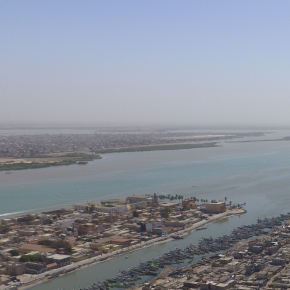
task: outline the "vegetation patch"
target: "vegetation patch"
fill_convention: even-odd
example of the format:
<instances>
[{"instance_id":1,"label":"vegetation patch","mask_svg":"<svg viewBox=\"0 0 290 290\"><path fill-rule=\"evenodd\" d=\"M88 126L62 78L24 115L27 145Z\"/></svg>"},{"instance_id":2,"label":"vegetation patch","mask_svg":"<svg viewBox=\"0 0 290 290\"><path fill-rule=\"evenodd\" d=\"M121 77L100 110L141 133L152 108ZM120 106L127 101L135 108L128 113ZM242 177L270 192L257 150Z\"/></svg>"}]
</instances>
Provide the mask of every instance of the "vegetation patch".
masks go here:
<instances>
[{"instance_id":1,"label":"vegetation patch","mask_svg":"<svg viewBox=\"0 0 290 290\"><path fill-rule=\"evenodd\" d=\"M23 169L34 169L50 167L55 166L71 165L79 163L82 164L86 164L86 162L92 161L96 159L101 159L100 155L93 154L79 153L69 153L71 154L66 154L56 157L46 157L48 156L43 157L43 159L45 161L39 162L39 160L35 161L35 158L23 158L27 161L25 162L21 161L19 163L16 157L15 162L11 163L0 163L0 171L25 170ZM39 156L37 159L41 159Z\"/></svg>"},{"instance_id":2,"label":"vegetation patch","mask_svg":"<svg viewBox=\"0 0 290 290\"><path fill-rule=\"evenodd\" d=\"M219 145L217 145L217 142L209 142L207 143L184 144L176 144L164 145L146 146L126 148L112 149L97 150L96 153L99 154L113 153L126 152L135 152L148 151L169 150L178 150L187 149L202 148L215 147L219 147Z\"/></svg>"},{"instance_id":3,"label":"vegetation patch","mask_svg":"<svg viewBox=\"0 0 290 290\"><path fill-rule=\"evenodd\" d=\"M60 240L53 241L51 240L42 240L38 242L39 245L43 245L54 249L58 249L62 248L66 250L66 251L70 253L72 252L72 248L70 244L68 242Z\"/></svg>"}]
</instances>

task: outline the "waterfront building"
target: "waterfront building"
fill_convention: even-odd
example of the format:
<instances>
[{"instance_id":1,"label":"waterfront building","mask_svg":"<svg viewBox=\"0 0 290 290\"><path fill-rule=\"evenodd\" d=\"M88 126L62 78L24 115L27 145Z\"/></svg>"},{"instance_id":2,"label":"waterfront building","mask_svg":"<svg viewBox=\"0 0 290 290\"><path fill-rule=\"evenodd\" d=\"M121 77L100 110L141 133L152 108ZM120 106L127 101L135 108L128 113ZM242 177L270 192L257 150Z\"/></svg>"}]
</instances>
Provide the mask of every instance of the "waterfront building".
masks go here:
<instances>
[{"instance_id":1,"label":"waterfront building","mask_svg":"<svg viewBox=\"0 0 290 290\"><path fill-rule=\"evenodd\" d=\"M131 203L135 203L142 202L142 201L149 202L151 204L153 202L153 198L151 196L147 196L143 195L138 196L132 195L134 196L128 196L126 199L127 202Z\"/></svg>"},{"instance_id":2,"label":"waterfront building","mask_svg":"<svg viewBox=\"0 0 290 290\"><path fill-rule=\"evenodd\" d=\"M125 247L129 246L133 240L134 239L120 238L115 238L117 239L112 239L111 242L113 244L119 245Z\"/></svg>"},{"instance_id":3,"label":"waterfront building","mask_svg":"<svg viewBox=\"0 0 290 290\"><path fill-rule=\"evenodd\" d=\"M46 265L45 263L28 262L26 263L25 263L27 270L28 273L34 274L38 274L42 273L47 270Z\"/></svg>"},{"instance_id":4,"label":"waterfront building","mask_svg":"<svg viewBox=\"0 0 290 290\"><path fill-rule=\"evenodd\" d=\"M221 202L213 201L214 202L206 203L206 212L209 213L215 213L215 214L219 213L226 212L226 207L225 202Z\"/></svg>"},{"instance_id":5,"label":"waterfront building","mask_svg":"<svg viewBox=\"0 0 290 290\"><path fill-rule=\"evenodd\" d=\"M86 202L88 203L80 204L76 204L73 206L75 211L89 211L90 209L94 209L93 210L97 207L101 205L100 203L96 202Z\"/></svg>"},{"instance_id":6,"label":"waterfront building","mask_svg":"<svg viewBox=\"0 0 290 290\"><path fill-rule=\"evenodd\" d=\"M122 205L126 204L125 203L125 201L120 199L110 199L106 200L102 200L101 203L102 205L107 204Z\"/></svg>"},{"instance_id":7,"label":"waterfront building","mask_svg":"<svg viewBox=\"0 0 290 290\"><path fill-rule=\"evenodd\" d=\"M24 264L17 263L11 262L7 262L5 265L5 270L6 274L13 276L16 276L24 274L26 271L26 265Z\"/></svg>"},{"instance_id":8,"label":"waterfront building","mask_svg":"<svg viewBox=\"0 0 290 290\"><path fill-rule=\"evenodd\" d=\"M163 203L159 203L159 206L162 208L174 209L177 205L176 203L170 202L161 202Z\"/></svg>"},{"instance_id":9,"label":"waterfront building","mask_svg":"<svg viewBox=\"0 0 290 290\"><path fill-rule=\"evenodd\" d=\"M62 267L70 264L71 262L71 256L69 255L53 254L46 257L48 258L46 259L50 260L58 265L58 267Z\"/></svg>"},{"instance_id":10,"label":"waterfront building","mask_svg":"<svg viewBox=\"0 0 290 290\"><path fill-rule=\"evenodd\" d=\"M197 209L197 206L194 199L186 199L182 201L182 206L184 210Z\"/></svg>"}]
</instances>

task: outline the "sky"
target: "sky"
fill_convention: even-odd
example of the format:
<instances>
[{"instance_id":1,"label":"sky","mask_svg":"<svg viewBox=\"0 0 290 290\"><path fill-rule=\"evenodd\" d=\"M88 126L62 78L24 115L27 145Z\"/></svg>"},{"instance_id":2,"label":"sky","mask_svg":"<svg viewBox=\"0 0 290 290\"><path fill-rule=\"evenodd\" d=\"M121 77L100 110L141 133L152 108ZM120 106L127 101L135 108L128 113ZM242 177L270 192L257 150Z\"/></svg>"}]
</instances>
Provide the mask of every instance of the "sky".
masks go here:
<instances>
[{"instance_id":1,"label":"sky","mask_svg":"<svg viewBox=\"0 0 290 290\"><path fill-rule=\"evenodd\" d=\"M290 16L290 1L282 0L236 0L174 0L121 0L77 0L2 0L0 4L0 123L131 125L290 125Z\"/></svg>"}]
</instances>

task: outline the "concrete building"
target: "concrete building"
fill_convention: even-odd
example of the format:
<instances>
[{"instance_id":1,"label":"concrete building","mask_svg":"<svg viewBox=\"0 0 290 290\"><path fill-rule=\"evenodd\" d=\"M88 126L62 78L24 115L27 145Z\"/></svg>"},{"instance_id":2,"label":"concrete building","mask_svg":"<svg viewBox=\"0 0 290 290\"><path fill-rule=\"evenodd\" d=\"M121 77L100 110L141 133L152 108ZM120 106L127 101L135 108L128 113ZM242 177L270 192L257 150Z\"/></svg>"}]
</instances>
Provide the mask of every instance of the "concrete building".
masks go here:
<instances>
[{"instance_id":1,"label":"concrete building","mask_svg":"<svg viewBox=\"0 0 290 290\"><path fill-rule=\"evenodd\" d=\"M163 202L159 203L159 206L163 208L173 209L178 205L176 203L170 202Z\"/></svg>"},{"instance_id":2,"label":"concrete building","mask_svg":"<svg viewBox=\"0 0 290 290\"><path fill-rule=\"evenodd\" d=\"M225 202L219 202L213 201L215 202L206 203L206 212L209 213L213 213L217 214L218 213L226 212L226 207Z\"/></svg>"},{"instance_id":3,"label":"concrete building","mask_svg":"<svg viewBox=\"0 0 290 290\"><path fill-rule=\"evenodd\" d=\"M111 242L113 244L123 246L125 247L130 245L133 240L134 239L120 238L115 238L117 239L112 239Z\"/></svg>"},{"instance_id":4,"label":"concrete building","mask_svg":"<svg viewBox=\"0 0 290 290\"><path fill-rule=\"evenodd\" d=\"M57 267L62 267L70 264L71 262L71 256L69 255L62 255L58 254L55 254L47 256L47 259L51 260L59 266Z\"/></svg>"},{"instance_id":5,"label":"concrete building","mask_svg":"<svg viewBox=\"0 0 290 290\"><path fill-rule=\"evenodd\" d=\"M197 209L197 206L194 199L187 199L182 201L182 205L183 209L187 210L192 209Z\"/></svg>"},{"instance_id":6,"label":"concrete building","mask_svg":"<svg viewBox=\"0 0 290 290\"><path fill-rule=\"evenodd\" d=\"M70 227L72 227L75 222L75 220L73 219L66 219L64 220L59 220L54 223L54 226L59 228L64 229Z\"/></svg>"},{"instance_id":7,"label":"concrete building","mask_svg":"<svg viewBox=\"0 0 290 290\"><path fill-rule=\"evenodd\" d=\"M40 253L52 252L52 253L56 251L55 249L47 247L42 245L34 244L24 244L19 247L19 252L25 254L33 251L42 252Z\"/></svg>"},{"instance_id":8,"label":"concrete building","mask_svg":"<svg viewBox=\"0 0 290 290\"><path fill-rule=\"evenodd\" d=\"M132 203L136 203L144 201L147 202L151 203L153 202L153 198L149 196L143 196L145 195L137 196L133 195L135 196L128 196L126 199L127 202Z\"/></svg>"},{"instance_id":9,"label":"concrete building","mask_svg":"<svg viewBox=\"0 0 290 290\"><path fill-rule=\"evenodd\" d=\"M46 268L46 264L42 263L28 262L26 263L25 263L27 268L27 272L28 272L32 274L38 274L42 273L47 270Z\"/></svg>"},{"instance_id":10,"label":"concrete building","mask_svg":"<svg viewBox=\"0 0 290 290\"><path fill-rule=\"evenodd\" d=\"M7 262L5 266L6 270L6 274L13 276L16 276L24 274L26 271L26 265L24 264L17 263L11 262Z\"/></svg>"},{"instance_id":11,"label":"concrete building","mask_svg":"<svg viewBox=\"0 0 290 290\"><path fill-rule=\"evenodd\" d=\"M118 221L118 216L116 215L107 215L109 216L105 216L105 222L109 223L113 223Z\"/></svg>"},{"instance_id":12,"label":"concrete building","mask_svg":"<svg viewBox=\"0 0 290 290\"><path fill-rule=\"evenodd\" d=\"M97 202L86 202L88 203L80 204L75 204L74 206L74 210L79 211L89 211L90 208L94 209L96 207L100 206L101 204Z\"/></svg>"}]
</instances>

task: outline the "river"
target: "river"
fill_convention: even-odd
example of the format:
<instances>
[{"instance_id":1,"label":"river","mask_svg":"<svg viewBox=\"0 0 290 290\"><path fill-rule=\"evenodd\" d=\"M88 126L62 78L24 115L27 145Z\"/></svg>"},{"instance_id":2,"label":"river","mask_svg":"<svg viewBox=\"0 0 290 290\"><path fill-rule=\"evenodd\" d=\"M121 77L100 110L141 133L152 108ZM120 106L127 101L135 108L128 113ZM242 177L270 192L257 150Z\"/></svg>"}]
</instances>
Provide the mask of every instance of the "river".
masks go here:
<instances>
[{"instance_id":1,"label":"river","mask_svg":"<svg viewBox=\"0 0 290 290\"><path fill-rule=\"evenodd\" d=\"M290 197L289 193L290 185L290 142L286 141L234 143L223 141L220 147L185 150L124 153L109 154L103 155L103 159L94 161L85 166L54 167L34 170L15 171L11 174L0 173L0 213L3 217L20 212L39 210L71 205L75 203L90 200L99 200L105 198L125 197L126 195L151 193L164 194L181 194L185 197L193 196L210 200L226 198L234 203L246 203L247 214L210 225L206 230L195 232L189 235L185 239L158 245L135 252L129 255L129 260L122 257L89 267L41 285L36 286L30 289L37 290L44 290L62 288L68 290L113 276L120 269L125 269L142 261L156 256L177 246L182 247L190 243L196 243L201 236L217 236L228 233L238 225L254 223L259 218L274 216L289 211ZM289 131L277 131L259 139L279 138L290 135Z\"/></svg>"}]
</instances>

